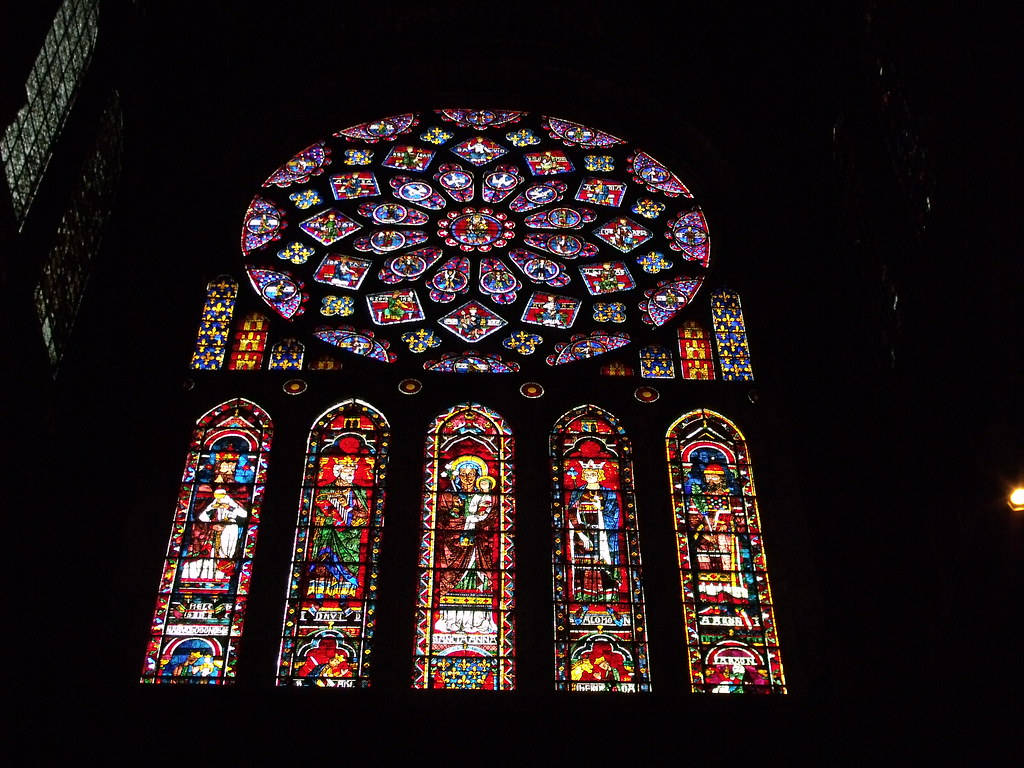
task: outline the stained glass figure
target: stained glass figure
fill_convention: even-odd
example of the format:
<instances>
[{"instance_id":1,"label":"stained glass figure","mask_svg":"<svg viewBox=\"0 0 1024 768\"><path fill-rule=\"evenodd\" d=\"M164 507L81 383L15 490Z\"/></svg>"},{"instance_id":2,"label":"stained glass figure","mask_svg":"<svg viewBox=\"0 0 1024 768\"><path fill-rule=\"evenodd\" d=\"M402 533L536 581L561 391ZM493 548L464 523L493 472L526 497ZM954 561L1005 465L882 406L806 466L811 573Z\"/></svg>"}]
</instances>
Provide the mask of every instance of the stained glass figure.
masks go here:
<instances>
[{"instance_id":1,"label":"stained glass figure","mask_svg":"<svg viewBox=\"0 0 1024 768\"><path fill-rule=\"evenodd\" d=\"M669 228L664 235L669 239L669 247L677 251L681 251L684 259L698 263L702 266L707 267L709 262L710 254L710 240L707 233L707 225L702 212L698 209L671 219L667 222Z\"/></svg>"},{"instance_id":2,"label":"stained glass figure","mask_svg":"<svg viewBox=\"0 0 1024 768\"><path fill-rule=\"evenodd\" d=\"M571 337L570 342L556 344L554 354L548 356L545 360L548 365L556 366L602 355L630 343L630 336L625 333L612 333L602 330L594 330L587 334L579 334Z\"/></svg>"},{"instance_id":3,"label":"stained glass figure","mask_svg":"<svg viewBox=\"0 0 1024 768\"><path fill-rule=\"evenodd\" d=\"M595 322L605 322L622 323L626 322L627 316L627 310L625 304L617 302L595 302L592 311L592 316Z\"/></svg>"},{"instance_id":4,"label":"stained glass figure","mask_svg":"<svg viewBox=\"0 0 1024 768\"><path fill-rule=\"evenodd\" d=\"M284 318L289 320L304 313L304 305L309 297L304 291L304 283L294 278L289 272L247 266L246 270L252 284L261 298L275 311Z\"/></svg>"},{"instance_id":5,"label":"stained glass figure","mask_svg":"<svg viewBox=\"0 0 1024 768\"><path fill-rule=\"evenodd\" d=\"M555 685L558 690L635 692L651 690L640 551L630 441L615 417L594 405L582 405L571 410L558 419L550 436L552 495L555 652Z\"/></svg>"},{"instance_id":6,"label":"stained glass figure","mask_svg":"<svg viewBox=\"0 0 1024 768\"><path fill-rule=\"evenodd\" d=\"M330 177L331 188L334 198L339 201L343 201L367 197L372 197L380 194L379 184L373 173L368 171L357 171Z\"/></svg>"},{"instance_id":7,"label":"stained glass figure","mask_svg":"<svg viewBox=\"0 0 1024 768\"><path fill-rule=\"evenodd\" d=\"M547 251L559 257L572 260L578 258L589 259L597 256L599 252L595 245L588 243L573 235L563 234L530 233L523 237L523 241L526 245Z\"/></svg>"},{"instance_id":8,"label":"stained glass figure","mask_svg":"<svg viewBox=\"0 0 1024 768\"><path fill-rule=\"evenodd\" d=\"M451 151L464 160L478 166L484 165L506 154L507 150L494 140L480 134L452 147Z\"/></svg>"},{"instance_id":9,"label":"stained glass figure","mask_svg":"<svg viewBox=\"0 0 1024 768\"><path fill-rule=\"evenodd\" d=\"M400 199L429 210L438 210L447 206L444 198L428 183L413 177L401 175L391 178L389 182L395 196Z\"/></svg>"},{"instance_id":10,"label":"stained glass figure","mask_svg":"<svg viewBox=\"0 0 1024 768\"><path fill-rule=\"evenodd\" d=\"M342 363L332 356L324 354L319 356L309 364L308 370L340 370L342 367Z\"/></svg>"},{"instance_id":11,"label":"stained glass figure","mask_svg":"<svg viewBox=\"0 0 1024 768\"><path fill-rule=\"evenodd\" d=\"M432 348L440 346L442 342L440 338L431 330L426 328L421 328L416 330L403 333L400 337L402 341L406 342L411 352L420 353Z\"/></svg>"},{"instance_id":12,"label":"stained glass figure","mask_svg":"<svg viewBox=\"0 0 1024 768\"><path fill-rule=\"evenodd\" d=\"M297 265L305 264L315 253L315 249L298 242L292 242L282 249L277 254L278 258Z\"/></svg>"},{"instance_id":13,"label":"stained glass figure","mask_svg":"<svg viewBox=\"0 0 1024 768\"><path fill-rule=\"evenodd\" d=\"M666 434L670 489L673 503L692 691L706 693L786 693L786 688L773 609L752 468L745 438L733 422L718 413L704 409L685 414L674 422Z\"/></svg>"},{"instance_id":14,"label":"stained glass figure","mask_svg":"<svg viewBox=\"0 0 1024 768\"><path fill-rule=\"evenodd\" d=\"M274 344L271 348L268 364L268 370L302 370L305 348L301 342L295 339L290 338Z\"/></svg>"},{"instance_id":15,"label":"stained glass figure","mask_svg":"<svg viewBox=\"0 0 1024 768\"><path fill-rule=\"evenodd\" d=\"M641 245L652 237L653 233L627 217L619 217L610 220L594 231L595 236L624 253L628 253Z\"/></svg>"},{"instance_id":16,"label":"stained glass figure","mask_svg":"<svg viewBox=\"0 0 1024 768\"><path fill-rule=\"evenodd\" d=\"M511 165L501 165L483 177L482 196L485 202L494 203L504 200L518 186L525 181L517 168Z\"/></svg>"},{"instance_id":17,"label":"stained glass figure","mask_svg":"<svg viewBox=\"0 0 1024 768\"><path fill-rule=\"evenodd\" d=\"M449 211L445 217L439 218L437 225L437 234L446 244L467 252L477 251L487 252L496 247L504 247L513 236L515 223L509 220L507 214L488 208L477 209L472 207L467 207L457 211Z\"/></svg>"},{"instance_id":18,"label":"stained glass figure","mask_svg":"<svg viewBox=\"0 0 1024 768\"><path fill-rule=\"evenodd\" d=\"M426 232L412 229L403 231L391 229L377 229L372 234L355 239L352 244L355 249L361 252L372 252L379 255L383 255L400 249L417 245L427 240L428 236Z\"/></svg>"},{"instance_id":19,"label":"stained glass figure","mask_svg":"<svg viewBox=\"0 0 1024 768\"><path fill-rule=\"evenodd\" d=\"M515 508L514 442L511 431L501 416L483 405L467 403L456 406L436 417L428 431L425 448L424 484L413 679L413 688L510 690L515 688L514 603L514 562L513 547Z\"/></svg>"},{"instance_id":20,"label":"stained glass figure","mask_svg":"<svg viewBox=\"0 0 1024 768\"><path fill-rule=\"evenodd\" d=\"M425 316L417 295L414 289L400 289L381 293L367 294L366 299L372 321L378 325L386 325L422 321Z\"/></svg>"},{"instance_id":21,"label":"stained glass figure","mask_svg":"<svg viewBox=\"0 0 1024 768\"><path fill-rule=\"evenodd\" d=\"M612 207L619 207L626 193L626 184L612 180L597 178L587 178L581 184L575 196L576 201Z\"/></svg>"},{"instance_id":22,"label":"stained glass figure","mask_svg":"<svg viewBox=\"0 0 1024 768\"><path fill-rule=\"evenodd\" d=\"M683 323L678 330L678 341L680 360L683 378L690 380L713 380L715 376L712 354L710 337L706 329L696 321L691 320Z\"/></svg>"},{"instance_id":23,"label":"stained glass figure","mask_svg":"<svg viewBox=\"0 0 1024 768\"><path fill-rule=\"evenodd\" d=\"M578 208L564 207L557 208L528 215L525 219L526 226L538 229L580 229L584 224L594 221L597 214L591 209L583 207Z\"/></svg>"},{"instance_id":24,"label":"stained glass figure","mask_svg":"<svg viewBox=\"0 0 1024 768\"><path fill-rule=\"evenodd\" d=\"M481 110L459 109L436 110L444 119L455 123L461 127L490 128L495 128L519 122L526 113L512 110Z\"/></svg>"},{"instance_id":25,"label":"stained glass figure","mask_svg":"<svg viewBox=\"0 0 1024 768\"><path fill-rule=\"evenodd\" d=\"M262 186L267 187L272 185L283 188L296 184L303 184L309 181L312 177L323 173L330 160L330 149L322 142L318 142L299 152L267 179Z\"/></svg>"},{"instance_id":26,"label":"stained glass figure","mask_svg":"<svg viewBox=\"0 0 1024 768\"><path fill-rule=\"evenodd\" d=\"M371 219L376 224L382 225L421 226L429 222L429 216L421 211L409 208L397 203L376 203L368 202L359 206L358 213Z\"/></svg>"},{"instance_id":27,"label":"stained glass figure","mask_svg":"<svg viewBox=\"0 0 1024 768\"><path fill-rule=\"evenodd\" d=\"M523 322L551 327L567 329L573 325L582 302L572 297L562 296L541 292L533 292L521 318Z\"/></svg>"},{"instance_id":28,"label":"stained glass figure","mask_svg":"<svg viewBox=\"0 0 1024 768\"><path fill-rule=\"evenodd\" d=\"M477 301L472 300L443 316L438 321L441 325L459 338L469 343L474 343L496 332L506 325L507 321Z\"/></svg>"},{"instance_id":29,"label":"stained glass figure","mask_svg":"<svg viewBox=\"0 0 1024 768\"><path fill-rule=\"evenodd\" d=\"M433 177L453 200L464 203L472 200L474 196L474 174L464 169L460 165L453 163L449 163L441 165Z\"/></svg>"},{"instance_id":30,"label":"stained glass figure","mask_svg":"<svg viewBox=\"0 0 1024 768\"><path fill-rule=\"evenodd\" d=\"M392 363L397 359L397 355L388 351L389 341L377 339L372 331L359 329L349 326L339 326L335 328L321 327L314 330L314 336L323 341L349 352L387 363Z\"/></svg>"},{"instance_id":31,"label":"stained glass figure","mask_svg":"<svg viewBox=\"0 0 1024 768\"><path fill-rule=\"evenodd\" d=\"M151 684L195 684L218 685L233 682L242 633L273 431L270 418L258 405L243 399L233 399L214 407L197 421L188 453L157 597L150 637L140 681Z\"/></svg>"},{"instance_id":32,"label":"stained glass figure","mask_svg":"<svg viewBox=\"0 0 1024 768\"><path fill-rule=\"evenodd\" d=\"M288 226L282 210L273 203L259 196L255 196L249 205L244 218L241 240L241 250L244 255L248 255L252 252L281 237L281 231Z\"/></svg>"},{"instance_id":33,"label":"stained glass figure","mask_svg":"<svg viewBox=\"0 0 1024 768\"><path fill-rule=\"evenodd\" d=\"M380 412L361 400L349 399L331 408L316 420L309 434L298 515L290 582L276 684L282 685L329 687L367 687L370 683L371 649L375 626L384 507L384 487L390 440L389 424Z\"/></svg>"},{"instance_id":34,"label":"stained glass figure","mask_svg":"<svg viewBox=\"0 0 1024 768\"><path fill-rule=\"evenodd\" d=\"M518 298L518 292L522 287L521 283L504 263L500 259L492 258L484 258L480 260L479 275L479 288L481 292L489 296L494 303L503 304L513 303Z\"/></svg>"},{"instance_id":35,"label":"stained glass figure","mask_svg":"<svg viewBox=\"0 0 1024 768\"><path fill-rule=\"evenodd\" d=\"M514 351L522 355L531 355L544 340L540 335L521 330L514 332L502 341L502 345L507 349Z\"/></svg>"},{"instance_id":36,"label":"stained glass figure","mask_svg":"<svg viewBox=\"0 0 1024 768\"><path fill-rule=\"evenodd\" d=\"M510 210L517 213L523 213L562 199L567 189L567 185L560 181L545 181L528 187L509 204Z\"/></svg>"},{"instance_id":37,"label":"stained glass figure","mask_svg":"<svg viewBox=\"0 0 1024 768\"><path fill-rule=\"evenodd\" d=\"M665 166L641 150L627 159L628 168L635 182L646 185L647 189L652 192L660 192L669 197L681 196L692 198L693 196L679 178Z\"/></svg>"},{"instance_id":38,"label":"stained glass figure","mask_svg":"<svg viewBox=\"0 0 1024 768\"><path fill-rule=\"evenodd\" d=\"M424 363L424 370L451 373L517 373L520 369L519 364L513 361L506 361L496 354L485 354L470 352L444 354L439 360L429 360Z\"/></svg>"},{"instance_id":39,"label":"stained glass figure","mask_svg":"<svg viewBox=\"0 0 1024 768\"><path fill-rule=\"evenodd\" d=\"M641 348L639 352L640 369L641 377L646 378L664 379L675 378L675 367L671 351L662 345L650 345Z\"/></svg>"},{"instance_id":40,"label":"stained glass figure","mask_svg":"<svg viewBox=\"0 0 1024 768\"><path fill-rule=\"evenodd\" d=\"M532 174L536 176L549 175L572 172L574 168L568 157L562 150L545 150L543 151L524 153L524 159Z\"/></svg>"},{"instance_id":41,"label":"stained glass figure","mask_svg":"<svg viewBox=\"0 0 1024 768\"><path fill-rule=\"evenodd\" d=\"M661 326L670 320L690 302L702 283L703 277L693 278L682 277L669 281L660 281L656 287L645 291L645 300L638 305L644 314L643 321L648 325Z\"/></svg>"},{"instance_id":42,"label":"stained glass figure","mask_svg":"<svg viewBox=\"0 0 1024 768\"><path fill-rule=\"evenodd\" d=\"M329 246L350 235L363 226L334 208L329 208L300 223L299 227L317 242L322 245Z\"/></svg>"},{"instance_id":43,"label":"stained glass figure","mask_svg":"<svg viewBox=\"0 0 1024 768\"><path fill-rule=\"evenodd\" d=\"M463 294L468 290L470 283L470 261L464 257L452 257L442 264L428 282L428 285L431 289L429 296L434 302L445 303L453 301L458 294Z\"/></svg>"},{"instance_id":44,"label":"stained glass figure","mask_svg":"<svg viewBox=\"0 0 1024 768\"><path fill-rule=\"evenodd\" d=\"M371 144L381 140L394 141L397 137L410 131L419 121L415 113L404 113L376 121L364 123L341 130L334 134L337 137L342 137L354 140L360 140Z\"/></svg>"},{"instance_id":45,"label":"stained glass figure","mask_svg":"<svg viewBox=\"0 0 1024 768\"><path fill-rule=\"evenodd\" d=\"M269 322L266 317L253 311L240 320L233 336L232 348L228 368L232 370L257 370L261 368L265 351L269 329Z\"/></svg>"},{"instance_id":46,"label":"stained glass figure","mask_svg":"<svg viewBox=\"0 0 1024 768\"><path fill-rule=\"evenodd\" d=\"M749 349L739 294L728 290L723 289L711 294L712 320L722 379L726 381L753 381L753 376Z\"/></svg>"},{"instance_id":47,"label":"stained glass figure","mask_svg":"<svg viewBox=\"0 0 1024 768\"><path fill-rule=\"evenodd\" d=\"M197 370L220 370L225 360L229 332L238 290L238 284L229 276L221 276L207 283L206 299L203 308L190 368Z\"/></svg>"},{"instance_id":48,"label":"stained glass figure","mask_svg":"<svg viewBox=\"0 0 1024 768\"><path fill-rule=\"evenodd\" d=\"M358 290L362 283L372 263L368 260L346 255L334 254L328 254L323 260L314 274L313 279L317 282L350 290Z\"/></svg>"},{"instance_id":49,"label":"stained glass figure","mask_svg":"<svg viewBox=\"0 0 1024 768\"><path fill-rule=\"evenodd\" d=\"M560 140L568 147L578 146L582 148L591 148L608 147L623 143L623 140L603 131L597 130L572 121L547 116L542 119L542 124L552 137Z\"/></svg>"},{"instance_id":50,"label":"stained glass figure","mask_svg":"<svg viewBox=\"0 0 1024 768\"><path fill-rule=\"evenodd\" d=\"M597 296L622 291L632 290L636 284L626 265L621 261L613 261L579 267L584 282L590 294Z\"/></svg>"},{"instance_id":51,"label":"stained glass figure","mask_svg":"<svg viewBox=\"0 0 1024 768\"><path fill-rule=\"evenodd\" d=\"M395 145L381 162L382 167L395 169L420 172L426 170L435 154L434 151L411 145Z\"/></svg>"},{"instance_id":52,"label":"stained glass figure","mask_svg":"<svg viewBox=\"0 0 1024 768\"><path fill-rule=\"evenodd\" d=\"M426 247L394 256L387 260L377 275L381 281L388 284L395 284L405 280L409 281L418 279L441 258L443 252L440 248Z\"/></svg>"},{"instance_id":53,"label":"stained glass figure","mask_svg":"<svg viewBox=\"0 0 1024 768\"><path fill-rule=\"evenodd\" d=\"M554 288L559 288L567 285L570 281L565 265L548 257L537 254L527 250L513 249L508 252L510 257L514 262L532 282L547 285Z\"/></svg>"}]
</instances>

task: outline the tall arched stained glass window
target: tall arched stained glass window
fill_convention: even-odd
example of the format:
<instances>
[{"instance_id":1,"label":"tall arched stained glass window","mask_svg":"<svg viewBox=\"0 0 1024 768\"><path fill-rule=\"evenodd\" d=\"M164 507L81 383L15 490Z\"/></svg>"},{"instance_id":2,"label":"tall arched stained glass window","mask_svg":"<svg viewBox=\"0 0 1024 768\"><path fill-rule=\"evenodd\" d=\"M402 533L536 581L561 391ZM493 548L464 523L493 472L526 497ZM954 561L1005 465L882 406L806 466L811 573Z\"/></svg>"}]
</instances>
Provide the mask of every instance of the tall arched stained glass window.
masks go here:
<instances>
[{"instance_id":1,"label":"tall arched stained glass window","mask_svg":"<svg viewBox=\"0 0 1024 768\"><path fill-rule=\"evenodd\" d=\"M218 405L198 420L190 445L162 575L141 682L217 684L232 683L242 631L272 435L271 419L263 409L248 400L237 398Z\"/></svg>"},{"instance_id":2,"label":"tall arched stained glass window","mask_svg":"<svg viewBox=\"0 0 1024 768\"><path fill-rule=\"evenodd\" d=\"M369 686L372 638L374 631L384 506L384 483L389 447L389 425L384 416L362 400L350 399L328 410L314 424L308 440L278 674L278 685L346 687Z\"/></svg>"},{"instance_id":3,"label":"tall arched stained glass window","mask_svg":"<svg viewBox=\"0 0 1024 768\"><path fill-rule=\"evenodd\" d=\"M232 350L228 367L232 370L257 370L261 368L265 351L269 329L269 322L266 317L253 311L240 320L234 334Z\"/></svg>"},{"instance_id":4,"label":"tall arched stained glass window","mask_svg":"<svg viewBox=\"0 0 1024 768\"><path fill-rule=\"evenodd\" d=\"M555 686L562 690L635 692L650 690L650 680L640 550L629 438L613 415L595 406L585 404L569 411L556 422L550 440L553 493L553 543L555 619Z\"/></svg>"},{"instance_id":5,"label":"tall arched stained glass window","mask_svg":"<svg viewBox=\"0 0 1024 768\"><path fill-rule=\"evenodd\" d=\"M727 418L710 410L695 410L680 417L667 431L667 454L684 604L691 683L695 692L728 693L786 693L785 683L774 616L752 470L744 436Z\"/></svg>"},{"instance_id":6,"label":"tall arched stained glass window","mask_svg":"<svg viewBox=\"0 0 1024 768\"><path fill-rule=\"evenodd\" d=\"M238 290L237 282L229 276L220 276L207 284L207 296L203 309L191 365L194 370L219 370L224 362L230 327Z\"/></svg>"},{"instance_id":7,"label":"tall arched stained glass window","mask_svg":"<svg viewBox=\"0 0 1024 768\"><path fill-rule=\"evenodd\" d=\"M427 432L418 588L413 688L509 690L515 688L513 530L515 510L514 443L511 431L499 413L481 405L465 402L446 411L435 419Z\"/></svg>"}]
</instances>

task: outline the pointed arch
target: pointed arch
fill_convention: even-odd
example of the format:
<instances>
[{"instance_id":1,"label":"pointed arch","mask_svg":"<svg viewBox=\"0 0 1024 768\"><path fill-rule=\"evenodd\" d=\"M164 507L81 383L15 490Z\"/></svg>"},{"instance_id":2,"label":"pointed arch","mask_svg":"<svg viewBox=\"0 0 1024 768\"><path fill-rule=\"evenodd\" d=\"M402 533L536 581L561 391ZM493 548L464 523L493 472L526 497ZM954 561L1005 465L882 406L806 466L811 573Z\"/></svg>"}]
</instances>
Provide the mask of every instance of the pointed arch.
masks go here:
<instances>
[{"instance_id":1,"label":"pointed arch","mask_svg":"<svg viewBox=\"0 0 1024 768\"><path fill-rule=\"evenodd\" d=\"M207 283L207 293L202 312L191 364L193 370L218 370L223 366L231 323L238 291L237 281L226 275L222 275Z\"/></svg>"},{"instance_id":2,"label":"pointed arch","mask_svg":"<svg viewBox=\"0 0 1024 768\"><path fill-rule=\"evenodd\" d=\"M303 343L293 338L287 338L271 346L268 364L268 370L302 370L305 348Z\"/></svg>"},{"instance_id":3,"label":"pointed arch","mask_svg":"<svg viewBox=\"0 0 1024 768\"><path fill-rule=\"evenodd\" d=\"M514 562L513 545L515 509L514 442L510 428L500 414L480 404L464 403L452 407L433 420L426 437L413 686L417 688L512 690L515 686L514 607Z\"/></svg>"},{"instance_id":4,"label":"pointed arch","mask_svg":"<svg viewBox=\"0 0 1024 768\"><path fill-rule=\"evenodd\" d=\"M162 574L141 681L145 683L170 684L177 683L216 684L232 683L244 624L245 610L273 431L270 415L253 402L237 397L212 408L197 421L186 462Z\"/></svg>"},{"instance_id":5,"label":"pointed arch","mask_svg":"<svg viewBox=\"0 0 1024 768\"><path fill-rule=\"evenodd\" d=\"M390 443L390 427L384 415L365 401L350 398L325 411L314 423L309 433L293 551L293 562L283 626L277 685L333 687L367 687L370 683L371 646L374 633L385 495L384 488Z\"/></svg>"},{"instance_id":6,"label":"pointed arch","mask_svg":"<svg viewBox=\"0 0 1024 768\"><path fill-rule=\"evenodd\" d=\"M233 370L259 370L262 366L269 329L269 321L267 317L257 312L251 312L238 322L233 337L232 351L230 357L228 369Z\"/></svg>"},{"instance_id":7,"label":"pointed arch","mask_svg":"<svg viewBox=\"0 0 1024 768\"><path fill-rule=\"evenodd\" d=\"M773 608L752 469L745 437L731 420L714 411L700 409L684 414L671 425L665 437L684 607L691 683L694 692L727 693L786 693L786 689Z\"/></svg>"},{"instance_id":8,"label":"pointed arch","mask_svg":"<svg viewBox=\"0 0 1024 768\"><path fill-rule=\"evenodd\" d=\"M616 418L610 413L594 405L580 405L559 417L550 435L555 623L555 684L560 690L637 692L651 690L638 527L630 440Z\"/></svg>"}]
</instances>

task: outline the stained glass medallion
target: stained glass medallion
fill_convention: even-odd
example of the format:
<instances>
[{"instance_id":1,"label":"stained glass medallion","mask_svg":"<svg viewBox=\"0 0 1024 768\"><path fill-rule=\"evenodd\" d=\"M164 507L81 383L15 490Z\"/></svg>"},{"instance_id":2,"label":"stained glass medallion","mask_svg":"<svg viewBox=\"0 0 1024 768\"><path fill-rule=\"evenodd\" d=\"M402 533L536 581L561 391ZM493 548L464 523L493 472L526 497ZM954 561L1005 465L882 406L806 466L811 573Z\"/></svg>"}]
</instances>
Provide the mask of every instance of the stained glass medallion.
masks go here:
<instances>
[{"instance_id":1,"label":"stained glass medallion","mask_svg":"<svg viewBox=\"0 0 1024 768\"><path fill-rule=\"evenodd\" d=\"M695 317L693 311L676 318L698 294L711 261L709 225L689 188L665 162L611 133L573 120L512 110L455 108L426 113L404 113L352 125L295 153L267 177L243 217L241 250L253 290L290 326L286 334L271 330L270 341L307 336L312 360L320 357L327 343L372 360L423 366L422 351L437 349L433 370L511 370L511 361L500 362L510 332L549 328L522 364L538 375L548 357L569 362L588 358L599 323L645 321L647 328L629 328L630 338L642 345L675 345L678 322ZM330 328L315 324L324 318L345 318L351 325ZM473 361L452 362L467 350L471 343ZM309 300L316 310L302 314Z\"/></svg>"}]
</instances>

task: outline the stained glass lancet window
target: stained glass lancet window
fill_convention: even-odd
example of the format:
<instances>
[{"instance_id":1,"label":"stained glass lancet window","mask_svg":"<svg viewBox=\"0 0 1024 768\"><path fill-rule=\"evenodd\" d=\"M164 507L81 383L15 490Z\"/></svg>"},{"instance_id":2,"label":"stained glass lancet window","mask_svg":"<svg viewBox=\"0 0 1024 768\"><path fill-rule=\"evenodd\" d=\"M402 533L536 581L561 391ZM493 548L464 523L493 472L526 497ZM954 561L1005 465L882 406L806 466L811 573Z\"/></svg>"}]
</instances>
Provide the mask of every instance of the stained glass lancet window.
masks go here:
<instances>
[{"instance_id":1,"label":"stained glass lancet window","mask_svg":"<svg viewBox=\"0 0 1024 768\"><path fill-rule=\"evenodd\" d=\"M634 692L650 690L650 679L637 515L629 438L613 415L595 406L583 405L566 412L556 423L550 437L553 493L553 552L555 619L555 686L561 690Z\"/></svg>"},{"instance_id":2,"label":"stained glass lancet window","mask_svg":"<svg viewBox=\"0 0 1024 768\"><path fill-rule=\"evenodd\" d=\"M271 348L268 365L268 370L298 370L302 368L305 348L301 341L290 338L274 344Z\"/></svg>"},{"instance_id":3,"label":"stained glass lancet window","mask_svg":"<svg viewBox=\"0 0 1024 768\"><path fill-rule=\"evenodd\" d=\"M454 406L436 418L427 432L418 584L413 688L512 690L515 686L514 609L514 563L513 545L515 505L514 444L511 431L500 414L480 404L465 403Z\"/></svg>"},{"instance_id":4,"label":"stained glass lancet window","mask_svg":"<svg viewBox=\"0 0 1024 768\"><path fill-rule=\"evenodd\" d=\"M219 404L198 420L190 445L164 565L141 679L143 683L171 684L175 683L220 684L233 682L242 631L272 436L272 423L267 413L249 400L238 398Z\"/></svg>"},{"instance_id":5,"label":"stained glass lancet window","mask_svg":"<svg viewBox=\"0 0 1024 768\"><path fill-rule=\"evenodd\" d=\"M258 313L254 312L245 316L238 324L233 339L233 346L229 363L229 370L258 370L262 365L269 329L269 322L266 317Z\"/></svg>"},{"instance_id":6,"label":"stained glass lancet window","mask_svg":"<svg viewBox=\"0 0 1024 768\"><path fill-rule=\"evenodd\" d=\"M696 692L727 693L786 693L786 688L773 609L752 470L745 438L736 426L722 415L708 410L695 410L680 417L667 431L667 454L682 587L692 690Z\"/></svg>"},{"instance_id":7,"label":"stained glass lancet window","mask_svg":"<svg viewBox=\"0 0 1024 768\"><path fill-rule=\"evenodd\" d=\"M328 410L315 422L309 436L300 502L278 674L278 685L353 687L369 685L372 637L374 632L384 505L384 483L389 447L389 425L384 416L362 400L350 399Z\"/></svg>"},{"instance_id":8,"label":"stained glass lancet window","mask_svg":"<svg viewBox=\"0 0 1024 768\"><path fill-rule=\"evenodd\" d=\"M220 276L207 284L207 296L203 308L191 365L194 370L219 370L222 366L225 358L231 322L238 290L237 282L228 276Z\"/></svg>"},{"instance_id":9,"label":"stained glass lancet window","mask_svg":"<svg viewBox=\"0 0 1024 768\"><path fill-rule=\"evenodd\" d=\"M749 348L739 294L732 291L723 289L712 294L711 299L713 326L723 380L753 380Z\"/></svg>"},{"instance_id":10,"label":"stained glass lancet window","mask_svg":"<svg viewBox=\"0 0 1024 768\"><path fill-rule=\"evenodd\" d=\"M705 328L698 321L690 320L683 323L678 330L678 341L681 367L684 380L713 380L715 375L710 338Z\"/></svg>"}]
</instances>

